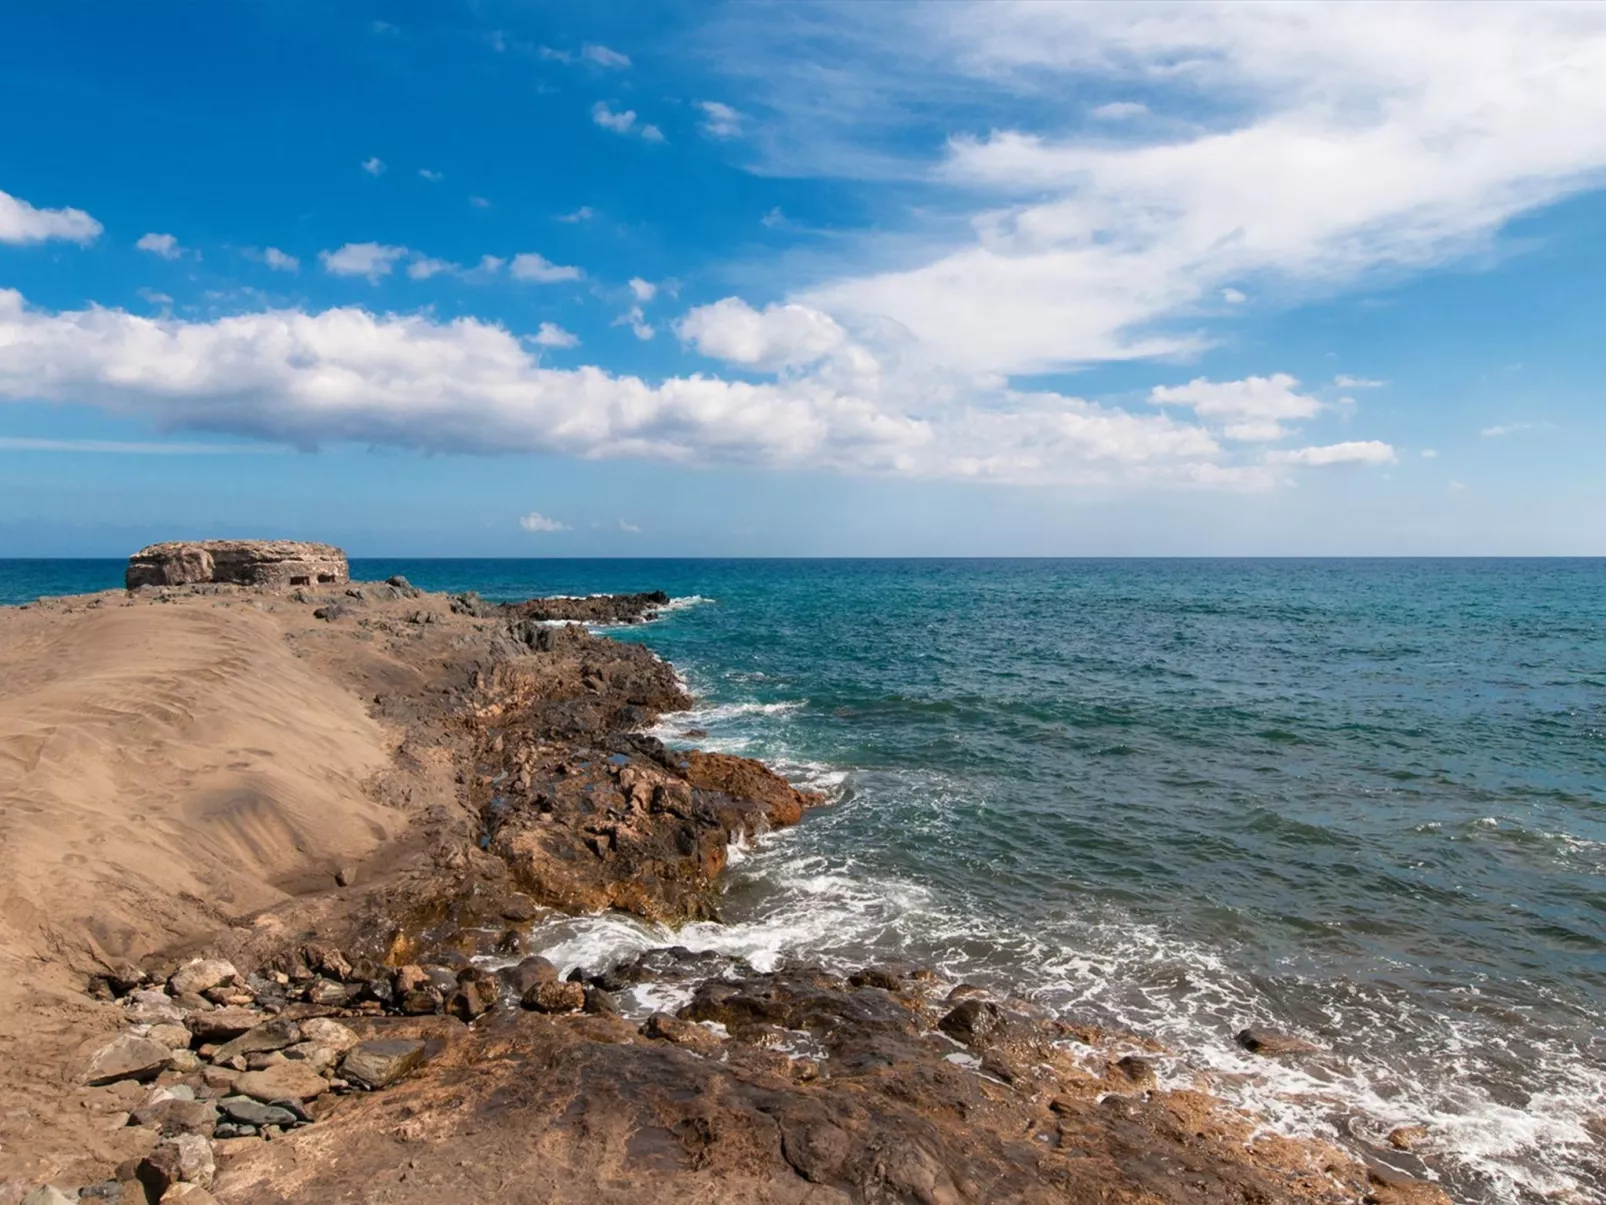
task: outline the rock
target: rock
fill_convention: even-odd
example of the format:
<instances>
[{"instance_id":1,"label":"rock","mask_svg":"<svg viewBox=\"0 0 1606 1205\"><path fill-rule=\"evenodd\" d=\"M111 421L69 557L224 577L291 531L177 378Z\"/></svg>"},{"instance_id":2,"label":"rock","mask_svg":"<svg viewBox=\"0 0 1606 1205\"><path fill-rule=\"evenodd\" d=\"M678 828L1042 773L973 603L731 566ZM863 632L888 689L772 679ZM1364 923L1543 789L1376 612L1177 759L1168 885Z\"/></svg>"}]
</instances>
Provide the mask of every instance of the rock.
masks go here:
<instances>
[{"instance_id":1,"label":"rock","mask_svg":"<svg viewBox=\"0 0 1606 1205\"><path fill-rule=\"evenodd\" d=\"M191 1133L210 1135L218 1121L218 1111L211 1102L174 1098L141 1107L130 1115L132 1124L156 1126L164 1136Z\"/></svg>"},{"instance_id":2,"label":"rock","mask_svg":"<svg viewBox=\"0 0 1606 1205\"><path fill-rule=\"evenodd\" d=\"M130 591L144 586L204 583L227 583L276 587L345 584L349 579L349 568L343 551L332 546L298 541L212 540L155 544L142 549L131 557L125 576L125 585Z\"/></svg>"},{"instance_id":3,"label":"rock","mask_svg":"<svg viewBox=\"0 0 1606 1205\"><path fill-rule=\"evenodd\" d=\"M582 985L566 982L540 982L531 987L520 999L524 1008L543 1013L558 1013L578 1011L585 1007L585 990Z\"/></svg>"},{"instance_id":4,"label":"rock","mask_svg":"<svg viewBox=\"0 0 1606 1205\"><path fill-rule=\"evenodd\" d=\"M422 1064L426 1056L426 1046L424 1042L412 1039L375 1039L359 1043L347 1053L339 1068L341 1076L371 1090L382 1088L397 1081Z\"/></svg>"},{"instance_id":5,"label":"rock","mask_svg":"<svg viewBox=\"0 0 1606 1205\"><path fill-rule=\"evenodd\" d=\"M188 1049L176 1049L172 1051L169 1067L171 1071L184 1075L197 1071L202 1065L201 1061L195 1053Z\"/></svg>"},{"instance_id":6,"label":"rock","mask_svg":"<svg viewBox=\"0 0 1606 1205\"><path fill-rule=\"evenodd\" d=\"M159 1202L168 1189L182 1181L181 1168L182 1155L175 1145L163 1142L135 1166L134 1176L144 1188L147 1200Z\"/></svg>"},{"instance_id":7,"label":"rock","mask_svg":"<svg viewBox=\"0 0 1606 1205\"><path fill-rule=\"evenodd\" d=\"M620 1012L617 1001L613 995L605 990L594 986L585 986L585 994L584 1011L589 1014L598 1015L616 1015Z\"/></svg>"},{"instance_id":8,"label":"rock","mask_svg":"<svg viewBox=\"0 0 1606 1205\"><path fill-rule=\"evenodd\" d=\"M398 574L386 579L386 584L399 591L413 591L414 588L406 577Z\"/></svg>"},{"instance_id":9,"label":"rock","mask_svg":"<svg viewBox=\"0 0 1606 1205\"><path fill-rule=\"evenodd\" d=\"M1301 1039L1269 1030L1245 1028L1236 1035L1237 1044L1251 1053L1271 1057L1320 1053L1320 1048Z\"/></svg>"},{"instance_id":10,"label":"rock","mask_svg":"<svg viewBox=\"0 0 1606 1205\"><path fill-rule=\"evenodd\" d=\"M267 1125L293 1125L297 1119L295 1114L281 1106L263 1104L247 1097L238 1096L226 1098L220 1102L220 1108L237 1124L257 1128ZM224 1125L219 1125L218 1136L231 1137L240 1135L232 1133L223 1134Z\"/></svg>"},{"instance_id":11,"label":"rock","mask_svg":"<svg viewBox=\"0 0 1606 1205\"><path fill-rule=\"evenodd\" d=\"M340 950L334 947L320 944L309 944L303 948L303 956L308 967L330 979L345 981L351 978L353 970L352 964Z\"/></svg>"},{"instance_id":12,"label":"rock","mask_svg":"<svg viewBox=\"0 0 1606 1205\"><path fill-rule=\"evenodd\" d=\"M265 1018L261 1012L239 1007L229 1007L193 1013L185 1019L185 1024L195 1039L204 1043L217 1042L226 1042L247 1032L263 1022Z\"/></svg>"},{"instance_id":13,"label":"rock","mask_svg":"<svg viewBox=\"0 0 1606 1205\"><path fill-rule=\"evenodd\" d=\"M1397 1127L1386 1136L1390 1146L1399 1151L1412 1151L1429 1137L1427 1128L1421 1125L1412 1124Z\"/></svg>"},{"instance_id":14,"label":"rock","mask_svg":"<svg viewBox=\"0 0 1606 1205\"><path fill-rule=\"evenodd\" d=\"M165 992L146 989L130 993L124 1000L128 1020L134 1024L177 1024L186 1022L185 1014Z\"/></svg>"},{"instance_id":15,"label":"rock","mask_svg":"<svg viewBox=\"0 0 1606 1205\"><path fill-rule=\"evenodd\" d=\"M169 989L173 995L199 994L211 988L234 983L238 978L238 972L232 963L226 960L196 959L186 964L173 974L169 981Z\"/></svg>"},{"instance_id":16,"label":"rock","mask_svg":"<svg viewBox=\"0 0 1606 1205\"><path fill-rule=\"evenodd\" d=\"M556 967L546 958L537 955L523 958L516 966L504 969L503 976L513 994L521 997L540 983L556 983L559 978Z\"/></svg>"},{"instance_id":17,"label":"rock","mask_svg":"<svg viewBox=\"0 0 1606 1205\"><path fill-rule=\"evenodd\" d=\"M76 1196L69 1196L61 1190L51 1185L43 1185L30 1192L21 1199L20 1205L71 1205L76 1200Z\"/></svg>"},{"instance_id":18,"label":"rock","mask_svg":"<svg viewBox=\"0 0 1606 1205\"><path fill-rule=\"evenodd\" d=\"M215 1163L210 1144L207 1139L197 1134L183 1134L170 1140L170 1144L178 1153L179 1181L210 1188L215 1174Z\"/></svg>"},{"instance_id":19,"label":"rock","mask_svg":"<svg viewBox=\"0 0 1606 1205\"><path fill-rule=\"evenodd\" d=\"M409 993L429 986L429 975L419 966L411 964L399 967L395 974L393 984L397 996L404 996Z\"/></svg>"},{"instance_id":20,"label":"rock","mask_svg":"<svg viewBox=\"0 0 1606 1205\"><path fill-rule=\"evenodd\" d=\"M647 593L534 599L504 608L512 619L546 623L561 621L584 623L639 623L656 617L657 609L670 603L669 596L661 591Z\"/></svg>"},{"instance_id":21,"label":"rock","mask_svg":"<svg viewBox=\"0 0 1606 1205\"><path fill-rule=\"evenodd\" d=\"M326 1074L340 1060L340 1053L331 1047L312 1042L304 1042L285 1049L282 1053L286 1058L303 1062L320 1075Z\"/></svg>"},{"instance_id":22,"label":"rock","mask_svg":"<svg viewBox=\"0 0 1606 1205\"><path fill-rule=\"evenodd\" d=\"M352 1030L336 1021L326 1018L312 1018L300 1023L300 1028L303 1041L317 1044L332 1049L338 1054L343 1054L358 1043L358 1037Z\"/></svg>"},{"instance_id":23,"label":"rock","mask_svg":"<svg viewBox=\"0 0 1606 1205\"><path fill-rule=\"evenodd\" d=\"M169 1024L152 1025L144 1036L171 1049L188 1049L191 1039L191 1032L185 1025Z\"/></svg>"},{"instance_id":24,"label":"rock","mask_svg":"<svg viewBox=\"0 0 1606 1205\"><path fill-rule=\"evenodd\" d=\"M217 1198L199 1184L181 1183L172 1186L161 1198L159 1205L218 1205Z\"/></svg>"},{"instance_id":25,"label":"rock","mask_svg":"<svg viewBox=\"0 0 1606 1205\"><path fill-rule=\"evenodd\" d=\"M143 1081L152 1079L168 1066L172 1053L166 1046L148 1039L124 1034L104 1046L94 1055L84 1076L85 1084L97 1086L130 1079Z\"/></svg>"},{"instance_id":26,"label":"rock","mask_svg":"<svg viewBox=\"0 0 1606 1205\"><path fill-rule=\"evenodd\" d=\"M333 603L313 609L313 617L322 621L332 622L342 618L349 613L346 607L337 603Z\"/></svg>"},{"instance_id":27,"label":"rock","mask_svg":"<svg viewBox=\"0 0 1606 1205\"><path fill-rule=\"evenodd\" d=\"M348 865L342 865L336 869L334 877L338 887L349 887L354 883L356 875L356 868Z\"/></svg>"},{"instance_id":28,"label":"rock","mask_svg":"<svg viewBox=\"0 0 1606 1205\"><path fill-rule=\"evenodd\" d=\"M1127 1055L1118 1060L1114 1065L1114 1070L1129 1082L1138 1087L1150 1087L1156 1082L1156 1075L1152 1063L1145 1059L1134 1055Z\"/></svg>"},{"instance_id":29,"label":"rock","mask_svg":"<svg viewBox=\"0 0 1606 1205\"><path fill-rule=\"evenodd\" d=\"M308 1002L319 1006L336 1008L345 1006L353 994L352 989L340 982L325 978L319 978L306 988L304 995Z\"/></svg>"},{"instance_id":30,"label":"rock","mask_svg":"<svg viewBox=\"0 0 1606 1205\"><path fill-rule=\"evenodd\" d=\"M721 1043L719 1037L705 1026L678 1018L666 1013L659 1012L650 1015L639 1031L645 1036L704 1053L717 1049Z\"/></svg>"},{"instance_id":31,"label":"rock","mask_svg":"<svg viewBox=\"0 0 1606 1205\"><path fill-rule=\"evenodd\" d=\"M219 1047L212 1056L214 1062L229 1063L234 1057L279 1050L302 1040L302 1033L297 1023L283 1018L275 1018L259 1025Z\"/></svg>"},{"instance_id":32,"label":"rock","mask_svg":"<svg viewBox=\"0 0 1606 1205\"><path fill-rule=\"evenodd\" d=\"M399 1011L406 1015L426 1015L438 1013L443 1010L444 1000L441 992L432 985L402 994L398 1002Z\"/></svg>"},{"instance_id":33,"label":"rock","mask_svg":"<svg viewBox=\"0 0 1606 1205\"><path fill-rule=\"evenodd\" d=\"M326 1091L329 1085L324 1078L303 1062L288 1061L262 1070L245 1072L234 1083L235 1092L266 1102L276 1101L287 1098L302 1100L314 1098Z\"/></svg>"},{"instance_id":34,"label":"rock","mask_svg":"<svg viewBox=\"0 0 1606 1205\"><path fill-rule=\"evenodd\" d=\"M981 1045L996 1037L1006 1024L1004 1015L997 1005L989 1001L972 997L961 1000L951 1011L941 1018L938 1024L940 1029L954 1039L972 1047Z\"/></svg>"}]
</instances>

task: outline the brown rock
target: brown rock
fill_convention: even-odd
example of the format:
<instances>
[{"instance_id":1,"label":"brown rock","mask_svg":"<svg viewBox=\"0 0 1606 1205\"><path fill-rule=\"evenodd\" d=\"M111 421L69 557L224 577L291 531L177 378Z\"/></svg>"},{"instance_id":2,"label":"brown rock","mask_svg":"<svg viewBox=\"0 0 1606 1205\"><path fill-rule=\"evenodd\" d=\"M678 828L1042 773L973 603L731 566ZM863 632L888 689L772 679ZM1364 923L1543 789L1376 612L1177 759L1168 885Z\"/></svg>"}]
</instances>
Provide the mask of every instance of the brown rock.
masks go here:
<instances>
[{"instance_id":1,"label":"brown rock","mask_svg":"<svg viewBox=\"0 0 1606 1205\"><path fill-rule=\"evenodd\" d=\"M263 1070L247 1072L238 1077L234 1085L235 1092L268 1103L284 1099L307 1100L321 1095L328 1087L327 1081L302 1061L287 1061Z\"/></svg>"},{"instance_id":2,"label":"brown rock","mask_svg":"<svg viewBox=\"0 0 1606 1205\"><path fill-rule=\"evenodd\" d=\"M210 988L232 984L238 977L238 972L230 961L219 959L196 959L186 964L173 974L169 981L169 988L173 996L198 995Z\"/></svg>"},{"instance_id":3,"label":"brown rock","mask_svg":"<svg viewBox=\"0 0 1606 1205\"><path fill-rule=\"evenodd\" d=\"M345 584L350 578L345 554L333 546L295 541L213 540L165 543L145 547L131 557L125 576L126 589L133 590L143 586L224 583L277 587Z\"/></svg>"},{"instance_id":4,"label":"brown rock","mask_svg":"<svg viewBox=\"0 0 1606 1205\"><path fill-rule=\"evenodd\" d=\"M1403 1151L1411 1151L1428 1138L1428 1131L1425 1126L1413 1124L1397 1127L1387 1135L1388 1144L1395 1149Z\"/></svg>"},{"instance_id":5,"label":"brown rock","mask_svg":"<svg viewBox=\"0 0 1606 1205\"><path fill-rule=\"evenodd\" d=\"M515 967L504 969L503 976L507 981L512 993L521 997L532 988L541 983L556 983L559 977L556 967L547 959L538 955L524 958Z\"/></svg>"},{"instance_id":6,"label":"brown rock","mask_svg":"<svg viewBox=\"0 0 1606 1205\"><path fill-rule=\"evenodd\" d=\"M701 1052L708 1052L718 1048L722 1044L719 1036L703 1025L677 1018L669 1014L659 1012L651 1015L641 1027L641 1033L646 1037L667 1042Z\"/></svg>"},{"instance_id":7,"label":"brown rock","mask_svg":"<svg viewBox=\"0 0 1606 1205\"><path fill-rule=\"evenodd\" d=\"M371 1090L382 1088L400 1079L422 1064L426 1057L426 1044L422 1041L410 1039L377 1039L359 1043L348 1052L340 1067L341 1076Z\"/></svg>"},{"instance_id":8,"label":"brown rock","mask_svg":"<svg viewBox=\"0 0 1606 1205\"><path fill-rule=\"evenodd\" d=\"M1237 1044L1252 1053L1269 1057L1274 1057L1320 1053L1320 1048L1304 1040L1270 1030L1247 1028L1235 1035Z\"/></svg>"},{"instance_id":9,"label":"brown rock","mask_svg":"<svg viewBox=\"0 0 1606 1205\"><path fill-rule=\"evenodd\" d=\"M192 1013L185 1019L185 1023L194 1038L204 1043L221 1043L240 1036L263 1022L265 1018L263 1014L254 1010L238 1007L228 1007Z\"/></svg>"},{"instance_id":10,"label":"brown rock","mask_svg":"<svg viewBox=\"0 0 1606 1205\"><path fill-rule=\"evenodd\" d=\"M296 1022L281 1018L275 1018L258 1025L219 1047L212 1056L214 1062L227 1063L235 1057L278 1050L302 1040L302 1034Z\"/></svg>"},{"instance_id":11,"label":"brown rock","mask_svg":"<svg viewBox=\"0 0 1606 1205\"><path fill-rule=\"evenodd\" d=\"M990 1001L967 997L939 1020L939 1028L954 1039L972 1047L980 1046L993 1039L1005 1026L1005 1018L998 1006Z\"/></svg>"},{"instance_id":12,"label":"brown rock","mask_svg":"<svg viewBox=\"0 0 1606 1205\"><path fill-rule=\"evenodd\" d=\"M582 1010L585 1005L585 990L582 985L569 982L539 982L529 989L520 999L524 1008L543 1013L560 1013Z\"/></svg>"},{"instance_id":13,"label":"brown rock","mask_svg":"<svg viewBox=\"0 0 1606 1205\"><path fill-rule=\"evenodd\" d=\"M84 1076L85 1083L94 1086L130 1079L143 1081L153 1079L170 1063L171 1051L167 1046L149 1039L124 1034L104 1046L93 1056Z\"/></svg>"}]
</instances>

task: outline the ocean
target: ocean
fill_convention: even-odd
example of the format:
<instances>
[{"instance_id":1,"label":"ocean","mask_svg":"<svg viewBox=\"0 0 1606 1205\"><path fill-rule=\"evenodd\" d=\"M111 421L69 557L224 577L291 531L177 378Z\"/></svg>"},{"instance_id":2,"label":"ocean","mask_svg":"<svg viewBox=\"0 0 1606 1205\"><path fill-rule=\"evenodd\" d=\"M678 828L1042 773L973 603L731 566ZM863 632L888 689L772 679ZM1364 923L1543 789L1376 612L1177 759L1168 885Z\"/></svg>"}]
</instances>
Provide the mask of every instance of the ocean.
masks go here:
<instances>
[{"instance_id":1,"label":"ocean","mask_svg":"<svg viewBox=\"0 0 1606 1205\"><path fill-rule=\"evenodd\" d=\"M700 702L659 726L664 740L756 756L832 801L797 826L735 852L721 925L663 931L617 916L553 920L538 935L556 962L590 966L668 941L744 954L762 967L796 954L848 969L886 957L934 963L955 979L1014 987L1071 1019L1122 1027L1166 1044L1165 1081L1209 1084L1283 1131L1378 1146L1396 1125L1426 1125L1425 1164L1460 1202L1606 1200L1606 1147L1585 1125L1606 1115L1606 560L354 560L354 577L404 575L429 590L476 590L488 598L664 589L678 600L656 623L611 633L647 644L674 664ZM0 561L0 603L120 585L122 561ZM1287 1063L1247 1054L1232 1039L1247 1024L1298 1034L1327 1053ZM1395 1165L1420 1174L1414 1155L1391 1153Z\"/></svg>"}]
</instances>

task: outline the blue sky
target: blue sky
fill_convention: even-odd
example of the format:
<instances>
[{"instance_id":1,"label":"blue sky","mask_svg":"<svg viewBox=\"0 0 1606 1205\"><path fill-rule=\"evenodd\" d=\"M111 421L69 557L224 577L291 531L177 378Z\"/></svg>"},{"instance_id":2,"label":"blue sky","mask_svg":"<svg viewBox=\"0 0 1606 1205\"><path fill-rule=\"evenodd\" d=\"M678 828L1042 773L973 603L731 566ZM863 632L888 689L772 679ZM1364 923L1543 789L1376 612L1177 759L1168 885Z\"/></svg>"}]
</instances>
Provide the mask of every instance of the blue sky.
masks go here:
<instances>
[{"instance_id":1,"label":"blue sky","mask_svg":"<svg viewBox=\"0 0 1606 1205\"><path fill-rule=\"evenodd\" d=\"M1599 7L945 4L279 3L11 5L0 17L0 102L12 117L0 155L0 555L117 555L160 537L254 534L329 539L368 555L1606 554L1601 316L1606 308L1606 10Z\"/></svg>"}]
</instances>

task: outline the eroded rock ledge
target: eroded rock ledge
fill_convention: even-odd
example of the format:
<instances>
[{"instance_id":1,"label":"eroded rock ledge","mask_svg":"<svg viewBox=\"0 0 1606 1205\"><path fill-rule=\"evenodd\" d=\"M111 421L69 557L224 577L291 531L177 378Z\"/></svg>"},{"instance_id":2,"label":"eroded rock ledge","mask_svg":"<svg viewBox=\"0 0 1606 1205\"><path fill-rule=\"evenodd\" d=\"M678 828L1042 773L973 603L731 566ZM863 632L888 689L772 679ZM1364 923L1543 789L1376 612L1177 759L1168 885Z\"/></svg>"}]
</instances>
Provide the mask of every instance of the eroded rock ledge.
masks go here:
<instances>
[{"instance_id":1,"label":"eroded rock ledge","mask_svg":"<svg viewBox=\"0 0 1606 1205\"><path fill-rule=\"evenodd\" d=\"M142 549L131 557L125 576L125 587L132 590L147 586L168 586L211 583L278 587L343 585L350 579L347 558L339 548L325 544L279 540L212 540L159 543Z\"/></svg>"},{"instance_id":2,"label":"eroded rock ledge","mask_svg":"<svg viewBox=\"0 0 1606 1205\"><path fill-rule=\"evenodd\" d=\"M845 978L818 966L790 965L762 973L741 960L669 946L620 964L560 968L526 950L530 923L548 912L617 908L651 920L718 919L720 873L731 839L797 821L818 801L747 758L669 750L642 731L663 713L690 705L671 669L644 649L545 622L538 606L505 609L419 592L400 580L278 602L318 615L286 637L330 657L398 736L396 767L374 790L417 814L409 839L273 914L239 918L207 945L99 969L87 983L123 1031L90 1053L78 1074L122 1107L144 1150L84 1190L104 1199L247 1203L495 1201L587 1205L616 1202L795 1203L1167 1202L1444 1203L1442 1192L1325 1145L1276 1139L1202 1091L1160 1087L1148 1042L1053 1018L1013 994L947 982L918 966L871 966Z\"/></svg>"}]
</instances>

